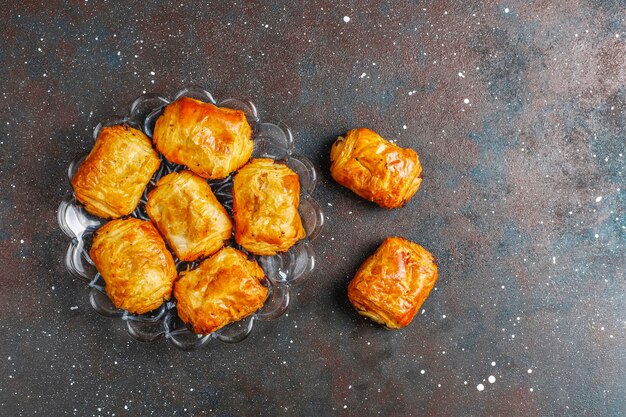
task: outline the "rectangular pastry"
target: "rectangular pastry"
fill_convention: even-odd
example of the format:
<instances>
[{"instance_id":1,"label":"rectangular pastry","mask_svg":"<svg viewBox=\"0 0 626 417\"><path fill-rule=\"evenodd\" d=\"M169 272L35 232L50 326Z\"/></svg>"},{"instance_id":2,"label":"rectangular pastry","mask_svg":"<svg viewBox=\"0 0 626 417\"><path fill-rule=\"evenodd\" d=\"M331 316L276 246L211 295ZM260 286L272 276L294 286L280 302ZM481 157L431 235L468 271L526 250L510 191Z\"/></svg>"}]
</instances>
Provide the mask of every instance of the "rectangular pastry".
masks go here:
<instances>
[{"instance_id":1,"label":"rectangular pastry","mask_svg":"<svg viewBox=\"0 0 626 417\"><path fill-rule=\"evenodd\" d=\"M190 324L195 332L201 334L211 333L231 323L242 319L252 314L262 307L268 294L268 288L262 284L265 274L256 261L248 260L245 254L233 248L225 247L203 262L195 269L181 273L180 278L176 283L174 289L174 295L177 301L177 309L179 317L186 323Z\"/></svg>"},{"instance_id":2,"label":"rectangular pastry","mask_svg":"<svg viewBox=\"0 0 626 417\"><path fill-rule=\"evenodd\" d=\"M128 215L134 211L138 204L146 186L160 165L160 160L157 153L152 147L151 140L140 131L127 125L116 125L102 128L92 150L81 165L71 181L77 200L82 203L87 211L92 214L104 218L116 218Z\"/></svg>"},{"instance_id":3,"label":"rectangular pastry","mask_svg":"<svg viewBox=\"0 0 626 417\"><path fill-rule=\"evenodd\" d=\"M390 328L395 329L404 327L409 324L437 281L438 271L435 258L423 247L411 241L398 237L391 237L386 239L378 249L360 267L348 287L348 297L358 313Z\"/></svg>"},{"instance_id":4,"label":"rectangular pastry","mask_svg":"<svg viewBox=\"0 0 626 417\"><path fill-rule=\"evenodd\" d=\"M345 136L339 137L333 145L331 151L331 175L340 184L348 188L360 196L381 206L388 209L402 207L417 191L422 181L422 169L417 153L411 149L398 146L386 140L375 132L364 128L347 131Z\"/></svg>"},{"instance_id":5,"label":"rectangular pastry","mask_svg":"<svg viewBox=\"0 0 626 417\"><path fill-rule=\"evenodd\" d=\"M105 289L108 296L116 307L133 313L142 314L153 310L161 306L165 300L169 300L177 273L174 261L157 230L151 222L132 218L119 219L108 222L96 231L90 253L90 257L105 282Z\"/></svg>"},{"instance_id":6,"label":"rectangular pastry","mask_svg":"<svg viewBox=\"0 0 626 417\"><path fill-rule=\"evenodd\" d=\"M187 97L182 97L167 106L162 114L157 120L154 131L154 142L157 149L169 161L186 166L192 171L204 178L215 179L225 178L244 164L250 159L253 149L253 142L251 138L252 130L243 111L220 107Z\"/></svg>"},{"instance_id":7,"label":"rectangular pastry","mask_svg":"<svg viewBox=\"0 0 626 417\"><path fill-rule=\"evenodd\" d=\"M155 188L149 193L146 210L150 218L156 225L179 259L186 261L190 261L213 254L223 246L225 241L231 238L232 232L232 224L227 212L216 198L207 181L188 170L169 174L159 180Z\"/></svg>"},{"instance_id":8,"label":"rectangular pastry","mask_svg":"<svg viewBox=\"0 0 626 417\"><path fill-rule=\"evenodd\" d=\"M235 175L233 189L233 214L235 222L235 236L237 243L250 252L259 255L274 255L288 250L299 240L306 236L298 210L299 204L300 185L298 175L284 164L278 163L271 159L253 159Z\"/></svg>"}]
</instances>

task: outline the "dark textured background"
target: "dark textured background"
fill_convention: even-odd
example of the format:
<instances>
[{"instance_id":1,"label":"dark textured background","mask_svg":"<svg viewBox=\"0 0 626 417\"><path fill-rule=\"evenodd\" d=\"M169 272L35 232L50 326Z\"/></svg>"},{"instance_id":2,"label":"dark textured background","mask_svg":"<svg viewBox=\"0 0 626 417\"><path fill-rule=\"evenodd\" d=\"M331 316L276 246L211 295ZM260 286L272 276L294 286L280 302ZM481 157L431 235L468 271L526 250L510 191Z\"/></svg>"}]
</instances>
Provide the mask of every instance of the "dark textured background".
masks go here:
<instances>
[{"instance_id":1,"label":"dark textured background","mask_svg":"<svg viewBox=\"0 0 626 417\"><path fill-rule=\"evenodd\" d=\"M0 309L0 416L157 416L244 415L368 416L372 415L535 416L567 415L618 416L626 414L626 327L624 154L626 149L626 4L622 1L597 1L407 2L354 0L341 7L331 0L301 3L217 2L200 6L194 2L50 2L5 2L0 19L0 86L2 110L0 130ZM322 173L316 196L328 214L324 231L315 243L319 264L312 277L297 295L289 314L272 323L261 323L247 340L237 345L214 343L200 351L184 354L165 342L142 344L130 339L120 321L100 317L89 307L86 286L65 273L62 260L68 240L57 227L55 215L59 201L71 191L64 175L72 157L91 148L91 131L102 118L125 113L132 100L146 90L170 94L191 82L207 87L217 97L248 96L258 104L262 119L278 119L293 127L299 150L311 157ZM411 326L401 331L387 331L357 316L344 298L347 282L363 259L388 235L403 235L428 247L440 260L440 281ZM329 147L336 134L364 125L419 152L426 178L421 189L407 207L393 211L381 210L334 183L327 172Z\"/></svg>"}]
</instances>

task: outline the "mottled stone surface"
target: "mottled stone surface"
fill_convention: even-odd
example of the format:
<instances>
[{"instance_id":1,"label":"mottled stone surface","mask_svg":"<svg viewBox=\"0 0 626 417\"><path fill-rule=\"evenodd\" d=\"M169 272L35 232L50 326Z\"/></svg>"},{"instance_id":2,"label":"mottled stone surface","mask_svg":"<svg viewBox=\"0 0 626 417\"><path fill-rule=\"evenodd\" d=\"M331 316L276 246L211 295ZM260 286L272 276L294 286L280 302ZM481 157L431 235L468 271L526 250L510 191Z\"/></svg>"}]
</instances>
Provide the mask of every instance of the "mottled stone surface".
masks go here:
<instances>
[{"instance_id":1,"label":"mottled stone surface","mask_svg":"<svg viewBox=\"0 0 626 417\"><path fill-rule=\"evenodd\" d=\"M200 416L205 415L402 416L425 415L479 416L624 415L626 411L626 324L624 155L626 148L626 4L619 0L460 2L453 1L407 2L357 0L340 7L334 1L213 3L58 1L5 3L0 21L0 101L0 255L1 275L0 416ZM120 321L100 317L89 307L86 286L65 273L62 261L67 243L54 218L59 201L71 191L64 173L71 159L91 148L91 131L100 119L123 112L142 91L171 93L189 83L199 83L219 97L246 96L257 102L262 118L280 120L293 127L299 150L313 160L322 174L315 196L324 206L328 221L316 245L318 268L297 295L288 316L258 326L247 340L234 346L215 342L199 352L183 353L166 343L142 344L130 339ZM387 235L401 235L425 245L440 261L440 281L411 326L401 331L387 331L355 314L345 298L346 284L358 266ZM357 126L366 126L419 152L426 176L422 188L404 209L384 211L335 184L328 173L328 156L333 137Z\"/></svg>"}]
</instances>

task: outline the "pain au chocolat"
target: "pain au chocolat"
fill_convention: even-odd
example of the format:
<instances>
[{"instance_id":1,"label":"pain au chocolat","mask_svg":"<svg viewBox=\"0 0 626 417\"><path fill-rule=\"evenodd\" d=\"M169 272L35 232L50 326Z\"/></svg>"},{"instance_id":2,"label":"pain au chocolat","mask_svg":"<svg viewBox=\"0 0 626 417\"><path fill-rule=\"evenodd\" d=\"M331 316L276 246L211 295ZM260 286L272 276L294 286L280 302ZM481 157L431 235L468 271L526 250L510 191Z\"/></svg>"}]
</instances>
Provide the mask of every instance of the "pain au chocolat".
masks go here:
<instances>
[{"instance_id":1,"label":"pain au chocolat","mask_svg":"<svg viewBox=\"0 0 626 417\"><path fill-rule=\"evenodd\" d=\"M398 329L406 326L410 323L420 307L426 299L438 279L438 271L435 258L423 247L406 239L398 237L391 237L386 239L376 251L360 267L348 287L348 297L358 313L392 329Z\"/></svg>"},{"instance_id":2,"label":"pain au chocolat","mask_svg":"<svg viewBox=\"0 0 626 417\"><path fill-rule=\"evenodd\" d=\"M94 264L105 282L105 290L111 300L116 307L138 314L146 313L161 306L163 302L170 299L174 281L178 277L174 261L158 231L152 223L135 218L111 220L96 231L91 249L89 253Z\"/></svg>"},{"instance_id":3,"label":"pain au chocolat","mask_svg":"<svg viewBox=\"0 0 626 417\"><path fill-rule=\"evenodd\" d=\"M242 319L252 314L262 307L268 294L268 288L262 284L265 274L256 261L248 260L244 253L233 248L225 247L201 263L197 268L182 273L174 288L174 295L177 301L177 309L179 317L186 323L190 324L195 332L201 334L211 333L231 323Z\"/></svg>"},{"instance_id":4,"label":"pain au chocolat","mask_svg":"<svg viewBox=\"0 0 626 417\"><path fill-rule=\"evenodd\" d=\"M147 214L157 227L179 259L186 261L191 261L211 255L222 247L225 241L231 238L232 230L232 224L227 212L214 195L208 183L202 178L190 171L185 171L171 173L165 176L158 181L155 188L149 193L146 208Z\"/></svg>"},{"instance_id":5,"label":"pain au chocolat","mask_svg":"<svg viewBox=\"0 0 626 417\"><path fill-rule=\"evenodd\" d=\"M160 165L160 159L149 138L140 131L129 126L123 124L102 128L92 150L78 169L71 182L77 200L82 203L86 210L90 213L103 218L118 218L132 213L138 204L146 186Z\"/></svg>"},{"instance_id":6,"label":"pain au chocolat","mask_svg":"<svg viewBox=\"0 0 626 417\"><path fill-rule=\"evenodd\" d=\"M268 159L254 159L235 174L233 189L233 214L235 222L235 236L237 243L250 252L259 255L274 255L288 250L299 240L305 237L305 231L298 210L300 189L299 178L297 174L284 164Z\"/></svg>"},{"instance_id":7,"label":"pain au chocolat","mask_svg":"<svg viewBox=\"0 0 626 417\"><path fill-rule=\"evenodd\" d=\"M156 123L153 138L156 148L169 161L186 166L195 173L204 178L213 179L219 179L224 178L245 164L250 159L253 149L252 130L243 111L218 106L187 97L182 97L168 105Z\"/></svg>"},{"instance_id":8,"label":"pain au chocolat","mask_svg":"<svg viewBox=\"0 0 626 417\"><path fill-rule=\"evenodd\" d=\"M403 148L386 140L374 131L363 128L351 130L336 140L331 149L331 175L340 184L348 188L360 196L387 209L402 207L417 191L422 181L422 170L417 152L409 148Z\"/></svg>"}]
</instances>

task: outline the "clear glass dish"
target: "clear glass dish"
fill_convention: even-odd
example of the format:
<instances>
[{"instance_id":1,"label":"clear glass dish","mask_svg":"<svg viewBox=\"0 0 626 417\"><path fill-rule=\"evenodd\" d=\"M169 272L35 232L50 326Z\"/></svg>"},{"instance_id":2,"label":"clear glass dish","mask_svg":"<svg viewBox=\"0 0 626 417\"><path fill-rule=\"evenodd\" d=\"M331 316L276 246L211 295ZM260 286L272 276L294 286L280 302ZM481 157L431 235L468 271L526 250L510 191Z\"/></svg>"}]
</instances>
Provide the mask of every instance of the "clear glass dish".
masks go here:
<instances>
[{"instance_id":1,"label":"clear glass dish","mask_svg":"<svg viewBox=\"0 0 626 417\"><path fill-rule=\"evenodd\" d=\"M253 256L264 270L269 293L264 306L254 314L208 335L200 335L193 332L178 318L174 298L156 310L142 315L136 315L116 308L105 293L103 280L89 257L89 250L94 232L107 221L86 212L72 194L62 201L58 209L58 222L61 229L71 240L65 255L65 266L71 275L85 282L90 288L89 298L91 306L99 313L108 317L120 318L125 322L129 335L142 342L152 342L164 338L182 350L192 350L205 345L212 339L233 343L241 341L249 335L256 322L276 319L286 311L290 303L290 289L306 279L315 266L314 252L310 242L318 236L324 221L324 217L319 205L311 195L316 185L317 173L312 163L305 157L296 153L293 136L289 128L280 123L262 122L253 103L247 100L227 99L217 102L209 92L199 87L191 86L178 91L171 100L158 94L144 94L134 101L127 116L110 118L98 124L93 133L94 141L102 127L125 123L141 130L151 138L154 126L164 107L172 101L184 96L243 111L253 129L254 150L253 157L265 157L284 162L299 175L301 186L300 206L299 210L307 236L285 253L274 256ZM149 183L137 208L131 215L140 219L149 220L145 212L145 205L148 193L161 177L185 167L167 161L161 156L162 164ZM222 180L208 181L218 199L232 216L232 175ZM73 160L68 169L68 178L71 179L86 156L85 154ZM191 263L183 262L174 257L179 271L196 266L197 262ZM233 238L227 245L247 252L237 245Z\"/></svg>"}]
</instances>

